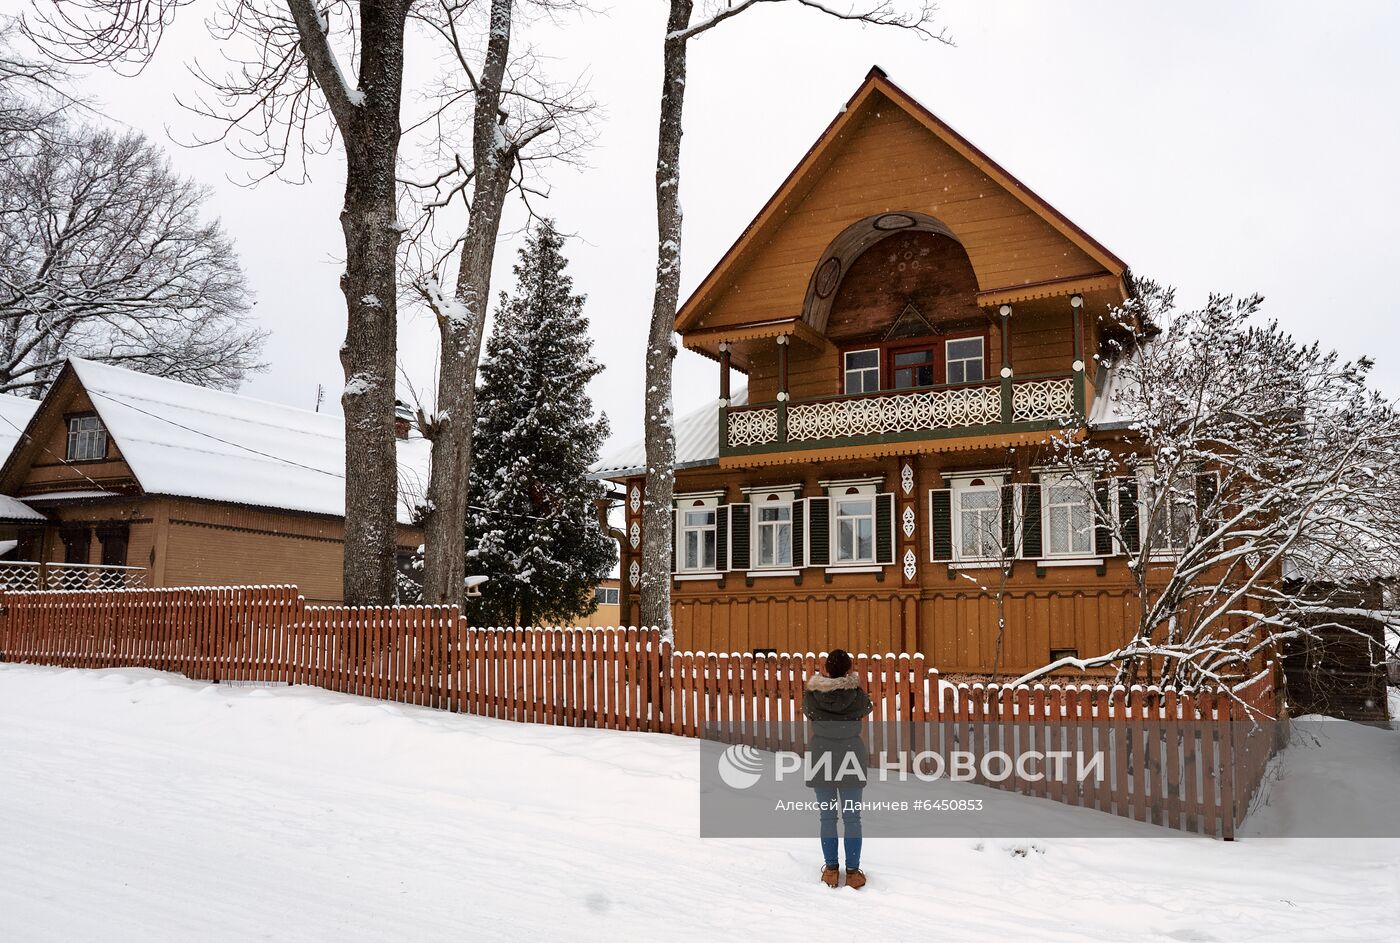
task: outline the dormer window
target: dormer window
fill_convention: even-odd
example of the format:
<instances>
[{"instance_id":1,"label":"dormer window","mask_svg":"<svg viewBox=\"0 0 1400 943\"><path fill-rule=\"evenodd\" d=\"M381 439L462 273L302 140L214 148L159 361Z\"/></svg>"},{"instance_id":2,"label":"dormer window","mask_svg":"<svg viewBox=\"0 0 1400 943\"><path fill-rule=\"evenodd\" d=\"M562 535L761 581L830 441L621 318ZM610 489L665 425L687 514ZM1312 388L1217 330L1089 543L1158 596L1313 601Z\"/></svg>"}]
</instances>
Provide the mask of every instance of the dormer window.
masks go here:
<instances>
[{"instance_id":1,"label":"dormer window","mask_svg":"<svg viewBox=\"0 0 1400 943\"><path fill-rule=\"evenodd\" d=\"M67 461L91 461L105 459L107 450L107 431L97 415L71 416L68 421Z\"/></svg>"}]
</instances>

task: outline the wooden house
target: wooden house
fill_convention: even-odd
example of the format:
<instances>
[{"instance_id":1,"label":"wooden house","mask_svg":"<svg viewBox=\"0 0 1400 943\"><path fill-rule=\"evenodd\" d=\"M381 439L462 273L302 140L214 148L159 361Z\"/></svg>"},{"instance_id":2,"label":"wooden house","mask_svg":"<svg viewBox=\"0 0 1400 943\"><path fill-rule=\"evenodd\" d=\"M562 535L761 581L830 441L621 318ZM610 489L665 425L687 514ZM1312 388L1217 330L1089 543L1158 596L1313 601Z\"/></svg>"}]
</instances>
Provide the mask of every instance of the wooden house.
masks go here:
<instances>
[{"instance_id":1,"label":"wooden house","mask_svg":"<svg viewBox=\"0 0 1400 943\"><path fill-rule=\"evenodd\" d=\"M836 646L867 652L923 652L945 672L1031 669L1063 654L1100 654L1122 642L1133 625L1134 584L1120 551L1096 523L1082 488L1069 487L1046 462L1048 437L1056 432L1113 437L1118 423L1102 390L1111 377L1104 357L1108 312L1128 298L1125 263L875 69L747 228L679 310L676 327L685 345L718 363L717 402L678 420L673 615L678 647L714 651L814 651ZM644 460L640 443L600 462L594 474L620 484L626 512L621 567L627 619L636 620ZM730 386L735 371L747 375L747 387ZM1004 581L1004 557L1015 555Z\"/></svg>"},{"instance_id":2,"label":"wooden house","mask_svg":"<svg viewBox=\"0 0 1400 943\"><path fill-rule=\"evenodd\" d=\"M0 473L0 537L14 542L0 561L0 585L9 588L109 588L134 585L157 587L201 585L295 584L312 603L339 603L342 598L344 487L344 440L342 418L142 374L90 361L72 359L23 426L5 419L24 411L12 403L0 415L15 442ZM430 445L399 420L400 503L397 543L402 555L410 554L423 540L412 513L426 486Z\"/></svg>"}]
</instances>

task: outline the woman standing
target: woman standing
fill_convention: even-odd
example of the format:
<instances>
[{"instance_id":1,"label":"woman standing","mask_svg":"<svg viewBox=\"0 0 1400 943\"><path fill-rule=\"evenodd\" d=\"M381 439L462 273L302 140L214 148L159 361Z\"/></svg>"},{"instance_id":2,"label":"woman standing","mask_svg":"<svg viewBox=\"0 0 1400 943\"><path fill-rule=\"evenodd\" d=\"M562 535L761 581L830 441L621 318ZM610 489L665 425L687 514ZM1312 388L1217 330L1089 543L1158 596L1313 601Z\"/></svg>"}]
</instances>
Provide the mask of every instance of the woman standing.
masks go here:
<instances>
[{"instance_id":1,"label":"woman standing","mask_svg":"<svg viewBox=\"0 0 1400 943\"><path fill-rule=\"evenodd\" d=\"M867 882L860 868L862 841L860 806L864 786L867 751L861 736L861 722L873 709L872 701L851 672L852 660L847 652L837 648L826 656L824 672L813 674L806 683L804 697L804 715L813 722L813 734L808 744L807 759L807 782L815 791L820 807L820 837L824 860L821 880L832 888L839 886L837 814L841 810L845 831L846 886L859 889Z\"/></svg>"}]
</instances>

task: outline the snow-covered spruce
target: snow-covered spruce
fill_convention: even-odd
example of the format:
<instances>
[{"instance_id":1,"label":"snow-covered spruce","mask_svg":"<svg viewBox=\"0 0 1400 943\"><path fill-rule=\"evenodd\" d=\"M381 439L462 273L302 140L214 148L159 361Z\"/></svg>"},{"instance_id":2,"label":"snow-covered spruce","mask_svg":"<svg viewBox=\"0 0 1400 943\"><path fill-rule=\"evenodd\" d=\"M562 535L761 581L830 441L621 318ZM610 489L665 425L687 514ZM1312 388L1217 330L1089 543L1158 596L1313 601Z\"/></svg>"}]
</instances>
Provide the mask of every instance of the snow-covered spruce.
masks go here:
<instances>
[{"instance_id":1,"label":"snow-covered spruce","mask_svg":"<svg viewBox=\"0 0 1400 943\"><path fill-rule=\"evenodd\" d=\"M586 385L603 369L592 356L582 296L573 293L559 234L547 220L533 231L514 269L518 285L513 296L502 295L481 369L467 521L468 570L489 576L480 601L472 604L472 620L479 624L557 623L593 609L592 588L613 566L616 551L598 527L592 502L606 494L604 486L585 477L607 435L607 418L594 415Z\"/></svg>"}]
</instances>

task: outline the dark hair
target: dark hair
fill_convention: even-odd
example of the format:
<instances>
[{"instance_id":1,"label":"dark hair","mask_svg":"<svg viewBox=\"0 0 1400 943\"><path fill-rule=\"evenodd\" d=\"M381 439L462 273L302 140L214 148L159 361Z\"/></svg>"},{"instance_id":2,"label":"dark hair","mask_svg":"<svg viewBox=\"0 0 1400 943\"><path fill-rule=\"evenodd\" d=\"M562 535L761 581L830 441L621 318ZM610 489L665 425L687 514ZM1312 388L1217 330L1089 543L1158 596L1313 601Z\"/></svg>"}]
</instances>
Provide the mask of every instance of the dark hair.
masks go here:
<instances>
[{"instance_id":1,"label":"dark hair","mask_svg":"<svg viewBox=\"0 0 1400 943\"><path fill-rule=\"evenodd\" d=\"M843 677L851 671L852 660L849 654L844 650L839 648L831 651L826 657L826 672L829 677L836 678Z\"/></svg>"}]
</instances>

